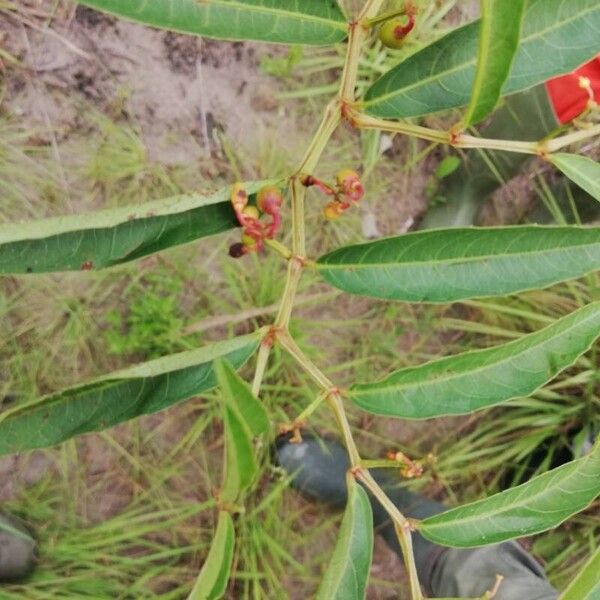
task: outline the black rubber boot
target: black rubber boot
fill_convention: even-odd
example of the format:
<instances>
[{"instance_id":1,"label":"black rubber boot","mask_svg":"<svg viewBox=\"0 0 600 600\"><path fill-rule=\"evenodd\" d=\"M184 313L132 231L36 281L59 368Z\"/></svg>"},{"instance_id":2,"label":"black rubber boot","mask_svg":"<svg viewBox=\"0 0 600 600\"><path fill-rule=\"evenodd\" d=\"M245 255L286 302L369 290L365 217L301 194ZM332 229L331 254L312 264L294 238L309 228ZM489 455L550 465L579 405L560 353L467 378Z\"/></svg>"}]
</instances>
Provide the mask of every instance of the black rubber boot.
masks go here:
<instances>
[{"instance_id":1,"label":"black rubber boot","mask_svg":"<svg viewBox=\"0 0 600 600\"><path fill-rule=\"evenodd\" d=\"M302 443L289 443L289 435L279 437L276 442L274 451L276 460L281 467L292 476L292 486L309 499L319 501L336 508L345 507L347 497L346 473L350 466L346 450L335 440L317 438L309 434L302 433ZM442 512L447 509L442 504L428 500L403 488L399 479L392 477L390 469L371 469L371 474L392 501L405 516L420 519ZM439 553L440 547L428 541L416 532L413 536L413 547L417 569L420 579L424 582L430 577L432 565ZM389 547L401 556L401 551L395 530L386 512L377 499L369 495L373 512L374 528L384 539Z\"/></svg>"},{"instance_id":2,"label":"black rubber boot","mask_svg":"<svg viewBox=\"0 0 600 600\"><path fill-rule=\"evenodd\" d=\"M35 565L37 545L35 540L23 522L15 518L0 514L0 582L9 582L23 579L31 573Z\"/></svg>"},{"instance_id":3,"label":"black rubber boot","mask_svg":"<svg viewBox=\"0 0 600 600\"><path fill-rule=\"evenodd\" d=\"M504 579L496 595L496 600L556 600L558 593L548 582L540 565L518 544L512 541L473 549L439 547L415 532L412 537L415 562L419 579L429 597L480 597L493 587L497 574L503 575ZM335 440L323 440L304 433L302 443L289 443L290 435L279 437L274 446L275 460L292 476L292 486L309 498L323 502L333 507L344 507L347 496L345 475L350 465L345 449ZM406 490L390 469L371 469L372 475L398 509L407 517L422 519L445 510L443 505ZM375 498L370 496L373 513L374 527L391 549L401 556L401 551L394 528L386 512Z\"/></svg>"}]
</instances>

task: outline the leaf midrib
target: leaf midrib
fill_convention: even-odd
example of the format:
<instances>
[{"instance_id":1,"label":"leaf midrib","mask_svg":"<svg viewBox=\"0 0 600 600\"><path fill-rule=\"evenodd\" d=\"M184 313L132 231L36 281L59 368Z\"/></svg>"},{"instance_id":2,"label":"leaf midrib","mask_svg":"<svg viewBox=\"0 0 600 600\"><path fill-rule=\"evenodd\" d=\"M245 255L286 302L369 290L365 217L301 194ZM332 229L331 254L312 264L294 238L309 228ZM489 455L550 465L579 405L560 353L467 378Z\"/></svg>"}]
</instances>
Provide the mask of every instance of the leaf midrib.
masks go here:
<instances>
[{"instance_id":1,"label":"leaf midrib","mask_svg":"<svg viewBox=\"0 0 600 600\"><path fill-rule=\"evenodd\" d=\"M417 88L446 76L465 69L477 63L476 57L467 62L442 72L435 73L428 77L420 79L410 86L404 86L401 90L397 90L378 96L374 99L363 102L363 106L368 106L386 101L390 98L395 96L404 95L411 90ZM548 32L568 24L577 19L599 10L597 6L576 14L569 19L563 20L558 24L555 22L552 26L534 33L527 37L521 39L521 46L524 46L538 37L542 36ZM465 28L471 26L479 21L474 21L473 23L465 25ZM510 80L510 72L508 78Z\"/></svg>"},{"instance_id":2,"label":"leaf midrib","mask_svg":"<svg viewBox=\"0 0 600 600\"><path fill-rule=\"evenodd\" d=\"M283 9L275 9L258 5L251 5L238 2L234 0L230 2L223 0L211 0L209 4L222 6L240 8L247 11L249 6L251 11L280 15L289 18L319 22L332 25L346 32L348 24L344 21L338 21L305 13L302 13L294 11L287 11Z\"/></svg>"},{"instance_id":3,"label":"leaf midrib","mask_svg":"<svg viewBox=\"0 0 600 600\"><path fill-rule=\"evenodd\" d=\"M351 269L355 272L357 269L374 268L388 268L392 267L401 268L414 265L429 265L433 264L441 266L457 263L468 263L490 259L511 257L518 256L532 256L544 254L549 254L562 251L600 245L600 241L595 242L558 247L554 247L542 250L526 251L512 253L492 254L485 254L469 257L460 257L444 259L429 259L422 261L415 260L409 261L366 263L362 262L337 264L324 262L316 265L317 269Z\"/></svg>"},{"instance_id":4,"label":"leaf midrib","mask_svg":"<svg viewBox=\"0 0 600 600\"><path fill-rule=\"evenodd\" d=\"M490 516L495 516L509 511L515 508L525 506L540 497L546 494L551 484L547 484L544 488L537 492L531 493L516 501L509 506L503 506L497 510L493 510L473 516L467 516L454 519L450 522L445 522L425 524L426 529L430 529L449 527L453 527L457 524L463 522L472 522L490 518ZM583 468L592 460L600 462L599 458L596 454L598 451L598 445L588 456L578 460L581 462L571 473L561 480L561 484L574 478L578 479ZM485 502L490 498L485 498L469 505L472 509L476 504ZM527 485L527 483L521 485Z\"/></svg>"},{"instance_id":5,"label":"leaf midrib","mask_svg":"<svg viewBox=\"0 0 600 600\"><path fill-rule=\"evenodd\" d=\"M451 381L465 375L465 373L476 373L510 362L517 356L519 356L569 332L573 327L583 325L593 319L599 317L596 310L587 317L579 321L570 328L563 331L530 346L525 350L521 351L518 355L512 355L508 357L490 364L481 366L467 371L457 372L446 377L435 378L435 382L444 382ZM414 386L415 382L409 382L396 385L384 385L372 384L378 388L361 391L350 389L349 396L357 395L364 396L376 395L393 390L400 390ZM451 358L469 355L471 356L488 352L497 348L484 348L457 355ZM511 345L516 345L522 342L526 335L500 347L504 350ZM542 334L546 328L544 328L530 335ZM600 307L600 302L589 305ZM423 369L428 364L432 362L423 364ZM407 367L417 369L420 367ZM360 384L365 386L370 384Z\"/></svg>"},{"instance_id":6,"label":"leaf midrib","mask_svg":"<svg viewBox=\"0 0 600 600\"><path fill-rule=\"evenodd\" d=\"M197 3L197 8L201 9L205 8L209 10L212 6L230 8L237 10L274 15L278 18L281 17L316 22L332 26L341 30L346 31L348 24L344 21L338 21L305 13L290 11L283 9L266 7L259 5L241 3L234 0L230 1L226 0L209 0L206 6L202 6L202 3L198 0Z\"/></svg>"}]
</instances>

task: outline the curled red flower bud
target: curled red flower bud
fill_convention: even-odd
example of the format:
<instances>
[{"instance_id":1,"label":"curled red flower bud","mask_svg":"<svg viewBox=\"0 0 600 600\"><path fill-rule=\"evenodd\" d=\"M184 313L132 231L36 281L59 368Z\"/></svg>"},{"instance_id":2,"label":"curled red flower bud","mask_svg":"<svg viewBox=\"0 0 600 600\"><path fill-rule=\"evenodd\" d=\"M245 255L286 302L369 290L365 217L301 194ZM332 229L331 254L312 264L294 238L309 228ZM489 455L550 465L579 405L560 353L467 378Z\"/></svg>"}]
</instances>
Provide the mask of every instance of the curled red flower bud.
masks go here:
<instances>
[{"instance_id":1,"label":"curled red flower bud","mask_svg":"<svg viewBox=\"0 0 600 600\"><path fill-rule=\"evenodd\" d=\"M279 212L283 202L283 197L279 189L274 186L265 186L258 191L257 196L257 205L260 210L266 214L273 215Z\"/></svg>"},{"instance_id":2,"label":"curled red flower bud","mask_svg":"<svg viewBox=\"0 0 600 600\"><path fill-rule=\"evenodd\" d=\"M332 201L325 206L323 210L323 215L329 220L335 220L339 218L342 214L345 209L339 201Z\"/></svg>"},{"instance_id":3,"label":"curled red flower bud","mask_svg":"<svg viewBox=\"0 0 600 600\"><path fill-rule=\"evenodd\" d=\"M242 211L248 203L248 195L241 183L235 183L232 187L231 195L230 196L233 207L236 213Z\"/></svg>"},{"instance_id":4,"label":"curled red flower bud","mask_svg":"<svg viewBox=\"0 0 600 600\"><path fill-rule=\"evenodd\" d=\"M343 169L336 176L336 180L341 194L348 197L351 201L356 202L360 200L364 195L364 188L357 173L355 171L348 169Z\"/></svg>"}]
</instances>

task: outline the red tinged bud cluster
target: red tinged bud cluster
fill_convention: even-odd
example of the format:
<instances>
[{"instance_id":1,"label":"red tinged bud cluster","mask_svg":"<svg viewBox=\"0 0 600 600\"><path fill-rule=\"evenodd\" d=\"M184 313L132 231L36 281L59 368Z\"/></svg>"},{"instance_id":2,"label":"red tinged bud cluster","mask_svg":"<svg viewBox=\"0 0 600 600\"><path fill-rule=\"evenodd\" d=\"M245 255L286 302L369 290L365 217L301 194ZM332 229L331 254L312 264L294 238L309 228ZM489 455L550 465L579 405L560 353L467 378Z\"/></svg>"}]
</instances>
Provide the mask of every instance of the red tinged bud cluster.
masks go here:
<instances>
[{"instance_id":1,"label":"red tinged bud cluster","mask_svg":"<svg viewBox=\"0 0 600 600\"><path fill-rule=\"evenodd\" d=\"M257 207L248 205L248 195L239 182L232 187L231 198L231 203L239 223L243 230L241 242L230 246L229 255L235 259L249 253L258 251L263 248L265 239L272 239L276 234L281 224L281 214L280 210L283 203L283 197L279 189L274 186L266 186L260 189L257 194ZM270 222L266 223L261 221L261 213L270 216Z\"/></svg>"},{"instance_id":2,"label":"red tinged bud cluster","mask_svg":"<svg viewBox=\"0 0 600 600\"><path fill-rule=\"evenodd\" d=\"M330 185L312 176L307 176L303 178L302 183L307 187L315 187L328 196L332 196L335 198L325 206L323 213L326 218L332 220L339 218L343 212L362 199L365 192L364 187L359 176L355 171L348 169L343 169L336 174L336 185Z\"/></svg>"}]
</instances>

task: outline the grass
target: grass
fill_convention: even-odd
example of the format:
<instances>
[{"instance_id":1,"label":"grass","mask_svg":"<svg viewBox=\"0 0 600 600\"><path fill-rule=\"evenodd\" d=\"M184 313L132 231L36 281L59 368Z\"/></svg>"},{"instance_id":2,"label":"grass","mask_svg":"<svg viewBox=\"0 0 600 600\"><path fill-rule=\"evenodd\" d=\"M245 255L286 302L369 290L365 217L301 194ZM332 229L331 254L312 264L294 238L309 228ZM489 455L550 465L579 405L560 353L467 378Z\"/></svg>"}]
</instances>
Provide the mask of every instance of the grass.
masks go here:
<instances>
[{"instance_id":1,"label":"grass","mask_svg":"<svg viewBox=\"0 0 600 600\"><path fill-rule=\"evenodd\" d=\"M29 581L0 588L0 600L73 598L114 599L176 599L185 597L207 553L215 523L213 490L219 486L222 435L217 392L103 433L85 436L54 448L0 461L0 471L8 482L0 492L6 510L22 516L33 525L40 539L40 565ZM133 362L247 332L270 321L282 288L284 265L278 257L269 254L233 262L226 254L237 232L182 247L109 271L2 279L0 283L0 398L10 395L13 401L53 391ZM0 190L3 206L1 220L11 221L131 203L198 189L212 189L239 177L274 177L290 172L323 102L320 94L341 62L336 52L316 50L270 66L287 84L289 71L299 76L304 97L290 105L298 112L297 139L289 139L285 148L267 132L255 143L222 139L227 168L216 180L203 177L209 165L153 163L137 123L82 104L80 132L60 142L60 157L53 151L46 133L7 113L0 113ZM599 295L596 278L509 298L438 307L391 304L336 294L308 275L301 283L300 304L291 323L292 333L314 361L340 385L372 379L394 369L477 346L481 347L522 336ZM471 417L412 423L374 417L349 408L358 442L365 455L379 457L388 449L400 449L415 459L430 456L423 479L410 483L435 497L457 503L495 491L506 477L521 477L526 457L543 442L549 443L537 470L544 471L569 432L599 426L597 358L592 352L536 395ZM287 488L287 480L262 451L262 473L237 520L238 542L228 597L248 599L306 598L314 591L334 543L340 516L303 500ZM380 137L341 132L319 165L319 176L331 178L340 166L363 164L369 199L337 224L326 223L321 215L323 199L309 192L310 254L360 239L364 215L372 212L382 234L398 231L404 223L398 214L415 182L425 182L442 153L422 143L403 143L396 158L381 157ZM536 537L532 547L558 586L565 584L589 551L599 543L594 508L555 531ZM315 399L315 387L277 348L267 369L262 398L276 424L290 422ZM377 571L369 586L369 598L405 598L402 573ZM425 16L420 34L423 40L439 35L442 17L457 3L446 1ZM376 46L364 65L365 80L394 60ZM311 416L308 427L320 432L336 432L328 411L321 405ZM555 210L546 185L541 188ZM251 378L251 364L241 374Z\"/></svg>"}]
</instances>

